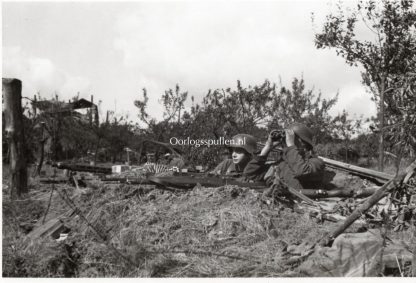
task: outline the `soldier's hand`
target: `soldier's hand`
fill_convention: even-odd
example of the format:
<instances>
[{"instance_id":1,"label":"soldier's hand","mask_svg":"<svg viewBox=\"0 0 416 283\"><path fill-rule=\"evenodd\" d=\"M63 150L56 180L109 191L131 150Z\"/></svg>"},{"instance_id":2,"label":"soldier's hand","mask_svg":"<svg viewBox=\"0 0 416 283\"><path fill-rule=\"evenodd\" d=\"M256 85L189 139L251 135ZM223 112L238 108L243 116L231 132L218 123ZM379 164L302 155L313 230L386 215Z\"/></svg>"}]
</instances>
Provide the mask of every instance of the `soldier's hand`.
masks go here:
<instances>
[{"instance_id":1,"label":"soldier's hand","mask_svg":"<svg viewBox=\"0 0 416 283\"><path fill-rule=\"evenodd\" d=\"M272 148L278 145L279 145L279 141L273 140L274 135L278 134L279 131L278 130L274 130L269 133L267 142Z\"/></svg>"},{"instance_id":2,"label":"soldier's hand","mask_svg":"<svg viewBox=\"0 0 416 283\"><path fill-rule=\"evenodd\" d=\"M296 145L295 144L295 134L293 130L291 129L287 129L285 130L286 136L285 134L286 138L286 144L288 147Z\"/></svg>"}]
</instances>

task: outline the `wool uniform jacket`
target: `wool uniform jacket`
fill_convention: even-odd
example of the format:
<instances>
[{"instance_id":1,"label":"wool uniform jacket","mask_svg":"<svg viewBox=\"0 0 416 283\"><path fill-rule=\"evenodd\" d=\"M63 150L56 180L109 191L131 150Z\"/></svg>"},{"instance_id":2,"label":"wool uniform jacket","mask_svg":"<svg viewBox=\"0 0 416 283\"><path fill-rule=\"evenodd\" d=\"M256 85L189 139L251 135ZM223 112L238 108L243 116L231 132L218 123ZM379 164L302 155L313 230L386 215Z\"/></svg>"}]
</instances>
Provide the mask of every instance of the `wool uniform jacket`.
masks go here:
<instances>
[{"instance_id":1,"label":"wool uniform jacket","mask_svg":"<svg viewBox=\"0 0 416 283\"><path fill-rule=\"evenodd\" d=\"M267 157L265 156L255 156L247 165L244 170L245 179L257 181L265 181L269 186L273 183L276 173L282 181L283 181L289 186L295 189L323 189L323 183L324 169L325 165L323 161L315 155L309 152L303 155L295 146L291 146L284 149L280 160L275 165L265 165Z\"/></svg>"},{"instance_id":2,"label":"wool uniform jacket","mask_svg":"<svg viewBox=\"0 0 416 283\"><path fill-rule=\"evenodd\" d=\"M232 159L226 159L217 165L217 166L211 173L218 175L236 175L240 174L242 175L244 171L244 168L242 168L239 166L235 164L234 164Z\"/></svg>"}]
</instances>

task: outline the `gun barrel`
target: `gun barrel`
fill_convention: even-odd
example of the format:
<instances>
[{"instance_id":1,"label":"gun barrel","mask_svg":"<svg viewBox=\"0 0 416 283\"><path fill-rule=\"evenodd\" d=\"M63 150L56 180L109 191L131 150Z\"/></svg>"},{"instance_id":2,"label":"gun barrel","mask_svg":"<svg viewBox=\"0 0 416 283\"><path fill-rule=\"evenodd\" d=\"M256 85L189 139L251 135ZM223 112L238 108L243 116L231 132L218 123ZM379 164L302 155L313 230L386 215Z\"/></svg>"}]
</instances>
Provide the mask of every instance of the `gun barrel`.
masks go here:
<instances>
[{"instance_id":1,"label":"gun barrel","mask_svg":"<svg viewBox=\"0 0 416 283\"><path fill-rule=\"evenodd\" d=\"M269 187L263 182L242 182L234 179L208 176L199 174L187 175L178 175L180 174L172 176L151 176L147 178L127 177L102 177L100 181L107 182L114 182L141 185L155 185L159 187L171 187L188 190L192 189L197 185L208 187L218 187L227 185L231 185L250 188L259 191L264 191ZM300 189L299 193L293 192L288 192L289 194L304 195L305 197L314 199L336 197L357 197L357 198L370 196L375 192L378 187L375 186L362 189L358 191L346 188L342 188L331 190Z\"/></svg>"},{"instance_id":2,"label":"gun barrel","mask_svg":"<svg viewBox=\"0 0 416 283\"><path fill-rule=\"evenodd\" d=\"M369 169L353 165L338 161L323 157L318 157L323 160L328 167L331 167L335 169L338 169L350 172L350 173L358 175L362 177L375 179L384 183L393 178L394 176L389 174Z\"/></svg>"},{"instance_id":3,"label":"gun barrel","mask_svg":"<svg viewBox=\"0 0 416 283\"><path fill-rule=\"evenodd\" d=\"M97 166L82 164L75 164L63 163L59 162L52 165L52 166L57 168L60 169L67 169L71 171L84 172L98 173L107 174L111 174L112 170L112 168L111 167Z\"/></svg>"}]
</instances>

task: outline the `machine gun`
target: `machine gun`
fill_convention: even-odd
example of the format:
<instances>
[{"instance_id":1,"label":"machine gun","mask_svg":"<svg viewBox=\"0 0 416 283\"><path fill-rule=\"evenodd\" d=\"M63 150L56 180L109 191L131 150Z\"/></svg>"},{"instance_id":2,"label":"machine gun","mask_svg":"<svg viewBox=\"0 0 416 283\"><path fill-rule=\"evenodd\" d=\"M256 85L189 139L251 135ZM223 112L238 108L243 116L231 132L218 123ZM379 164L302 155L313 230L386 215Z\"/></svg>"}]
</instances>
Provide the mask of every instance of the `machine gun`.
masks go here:
<instances>
[{"instance_id":1,"label":"machine gun","mask_svg":"<svg viewBox=\"0 0 416 283\"><path fill-rule=\"evenodd\" d=\"M173 188L185 190L191 189L198 185L209 187L216 187L228 185L233 185L241 187L248 187L260 191L264 191L269 188L264 182L247 182L237 179L236 176L217 176L206 174L190 173L175 173L171 176L151 176L146 178L128 177L101 177L101 181L106 182L128 183L129 184L155 185L160 188ZM378 187L374 186L355 191L347 188L339 188L331 190L321 190L305 189L294 191L289 189L284 193L298 197L304 196L315 199L319 198L338 197L365 197L370 196L375 192ZM327 166L335 169L342 170L366 178L376 180L380 183L383 183L391 177L390 175L380 172L344 163L321 157ZM82 172L89 172L99 174L111 174L111 167L97 166L82 164L56 163L52 165L60 169L67 169L71 171ZM44 180L44 182L55 182L55 180Z\"/></svg>"},{"instance_id":2,"label":"machine gun","mask_svg":"<svg viewBox=\"0 0 416 283\"><path fill-rule=\"evenodd\" d=\"M160 188L174 188L184 190L190 190L199 185L207 187L217 187L229 185L232 186L247 187L261 192L265 191L270 187L264 182L247 182L228 176L218 176L203 174L193 174L175 173L171 176L151 176L146 178L128 177L105 177L101 178L101 181L106 182L113 182L137 185L154 185ZM366 197L371 195L378 187L370 187L359 191L355 191L351 189L338 189L327 191L323 190L303 189L293 192L294 189L290 189L282 193L299 197L303 195L309 198L347 197Z\"/></svg>"},{"instance_id":3,"label":"machine gun","mask_svg":"<svg viewBox=\"0 0 416 283\"><path fill-rule=\"evenodd\" d=\"M197 185L208 187L216 187L230 185L244 187L248 187L259 190L263 190L268 187L264 182L247 182L241 181L232 176L222 176L199 173L193 173L189 174L185 173L175 173L171 176L150 176L146 178L134 177L105 177L101 178L101 181L106 182L114 182L130 184L151 184L166 187L171 187L186 190L192 189Z\"/></svg>"}]
</instances>

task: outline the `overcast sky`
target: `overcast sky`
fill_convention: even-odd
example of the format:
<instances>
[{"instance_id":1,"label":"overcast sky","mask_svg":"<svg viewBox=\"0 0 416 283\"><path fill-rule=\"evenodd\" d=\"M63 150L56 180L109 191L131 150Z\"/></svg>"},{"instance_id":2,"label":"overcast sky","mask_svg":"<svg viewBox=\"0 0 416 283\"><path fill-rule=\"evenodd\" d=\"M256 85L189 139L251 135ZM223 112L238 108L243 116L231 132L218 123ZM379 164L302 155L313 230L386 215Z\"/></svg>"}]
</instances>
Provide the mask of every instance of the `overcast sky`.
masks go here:
<instances>
[{"instance_id":1,"label":"overcast sky","mask_svg":"<svg viewBox=\"0 0 416 283\"><path fill-rule=\"evenodd\" d=\"M102 100L101 111L114 110L120 114L128 114L133 121L137 121L138 110L133 105L134 100L142 97L142 87L148 90L150 113L157 118L162 118L162 107L158 101L164 90L175 87L176 82L198 101L211 89L230 87L235 89L237 79L245 86L260 84L266 79L288 85L293 78L303 76L307 87L322 92L324 97L332 97L339 91L339 101L331 113L335 114L345 109L351 114L369 116L375 114L375 106L360 82L360 69L348 66L333 50L317 50L314 45L314 30L311 19L311 12L315 14L316 31L320 31L327 12L335 10L335 4L327 0L316 1L214 2L193 1L189 2L68 2L16 2L2 3L2 50L3 61L2 76L20 78L23 83L23 96L31 97L39 91L44 98L51 98L56 91L60 98L70 99L80 92L80 96L89 99L93 93L95 102Z\"/></svg>"}]
</instances>

